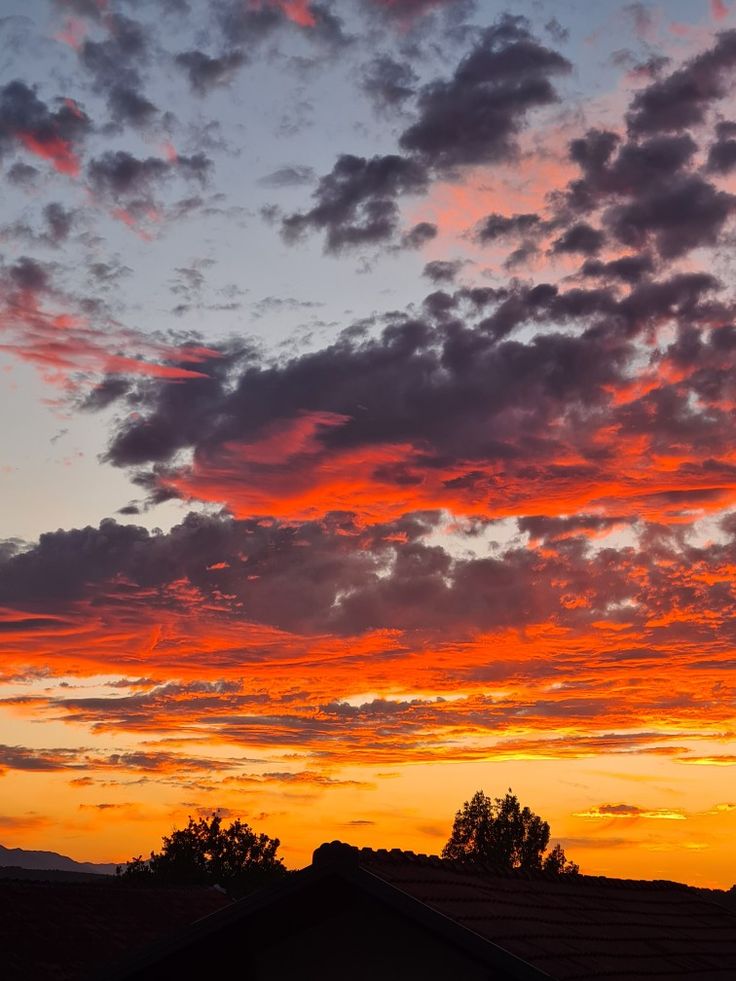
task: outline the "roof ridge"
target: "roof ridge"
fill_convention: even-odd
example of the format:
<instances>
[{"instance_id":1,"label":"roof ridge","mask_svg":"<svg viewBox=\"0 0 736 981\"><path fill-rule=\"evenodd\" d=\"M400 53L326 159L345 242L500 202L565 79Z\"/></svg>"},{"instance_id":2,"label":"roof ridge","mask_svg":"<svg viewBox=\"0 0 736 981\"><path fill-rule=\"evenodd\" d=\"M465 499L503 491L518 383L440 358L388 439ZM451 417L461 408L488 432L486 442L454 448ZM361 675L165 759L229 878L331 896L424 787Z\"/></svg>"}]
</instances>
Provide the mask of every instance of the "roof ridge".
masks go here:
<instances>
[{"instance_id":1,"label":"roof ridge","mask_svg":"<svg viewBox=\"0 0 736 981\"><path fill-rule=\"evenodd\" d=\"M481 860L469 859L450 859L435 855L397 848L374 848L367 846L357 846L336 839L322 844L313 852L313 865L336 864L358 866L364 861L379 861L385 863L397 863L415 864L464 873L475 873L482 872L490 876L512 880L522 880L573 884L578 885L636 889L643 891L667 888L702 895L704 891L716 895L727 891L710 889L665 879L642 879L618 878L580 873L572 875L559 875L541 870L536 871L508 870Z\"/></svg>"}]
</instances>

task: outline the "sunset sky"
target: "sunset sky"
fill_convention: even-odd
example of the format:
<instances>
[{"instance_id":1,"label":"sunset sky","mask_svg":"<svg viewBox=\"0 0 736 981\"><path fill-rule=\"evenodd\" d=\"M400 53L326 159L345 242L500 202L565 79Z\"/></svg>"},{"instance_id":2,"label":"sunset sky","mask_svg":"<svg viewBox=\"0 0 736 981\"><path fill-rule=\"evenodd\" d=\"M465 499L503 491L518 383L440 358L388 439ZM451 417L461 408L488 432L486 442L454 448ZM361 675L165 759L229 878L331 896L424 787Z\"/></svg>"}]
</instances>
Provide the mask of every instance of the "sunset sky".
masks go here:
<instances>
[{"instance_id":1,"label":"sunset sky","mask_svg":"<svg viewBox=\"0 0 736 981\"><path fill-rule=\"evenodd\" d=\"M282 840L287 865L300 867L323 840L439 852L456 809L478 789L499 796L509 787L546 820L583 872L729 886L736 882L736 290L736 1L668 0L660 4L537 0L3 0L0 29L0 844L60 851L81 860L120 861L158 846L162 834L216 808Z\"/></svg>"}]
</instances>

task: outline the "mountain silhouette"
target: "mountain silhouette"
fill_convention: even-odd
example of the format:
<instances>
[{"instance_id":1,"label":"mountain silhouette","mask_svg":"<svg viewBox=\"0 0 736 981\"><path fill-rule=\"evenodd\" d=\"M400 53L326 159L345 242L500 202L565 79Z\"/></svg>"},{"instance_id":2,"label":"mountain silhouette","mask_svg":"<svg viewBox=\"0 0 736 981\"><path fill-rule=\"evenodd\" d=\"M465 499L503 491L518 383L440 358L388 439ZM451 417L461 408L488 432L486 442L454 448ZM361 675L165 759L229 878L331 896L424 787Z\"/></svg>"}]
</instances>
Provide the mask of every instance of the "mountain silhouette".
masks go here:
<instances>
[{"instance_id":1,"label":"mountain silhouette","mask_svg":"<svg viewBox=\"0 0 736 981\"><path fill-rule=\"evenodd\" d=\"M20 848L10 848L0 845L0 867L12 867L35 870L53 870L108 875L115 874L116 863L102 863L78 862L66 856L51 851L27 850Z\"/></svg>"}]
</instances>

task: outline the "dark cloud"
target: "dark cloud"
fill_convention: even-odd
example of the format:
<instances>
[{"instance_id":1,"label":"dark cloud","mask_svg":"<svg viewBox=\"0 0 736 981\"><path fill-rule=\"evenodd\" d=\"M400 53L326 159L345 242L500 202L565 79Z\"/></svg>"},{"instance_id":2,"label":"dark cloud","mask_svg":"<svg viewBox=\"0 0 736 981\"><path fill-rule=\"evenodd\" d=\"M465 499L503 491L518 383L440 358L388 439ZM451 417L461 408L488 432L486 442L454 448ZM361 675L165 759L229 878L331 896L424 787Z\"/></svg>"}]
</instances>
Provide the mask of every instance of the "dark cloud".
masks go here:
<instances>
[{"instance_id":1,"label":"dark cloud","mask_svg":"<svg viewBox=\"0 0 736 981\"><path fill-rule=\"evenodd\" d=\"M611 530L621 525L629 525L635 522L635 517L629 516L618 516L578 514L570 517L526 516L517 519L519 530L529 534L531 539L542 541L555 541L576 536L582 533L599 533Z\"/></svg>"},{"instance_id":2,"label":"dark cloud","mask_svg":"<svg viewBox=\"0 0 736 981\"><path fill-rule=\"evenodd\" d=\"M33 749L21 746L0 745L0 772L6 769L36 772L43 771L54 771L68 769L83 769L84 765L80 758L80 752L75 749Z\"/></svg>"},{"instance_id":3,"label":"dark cloud","mask_svg":"<svg viewBox=\"0 0 736 981\"><path fill-rule=\"evenodd\" d=\"M558 99L549 77L569 71L570 65L563 57L534 40L525 18L505 16L488 28L448 81L435 81L418 90L416 121L405 130L398 141L406 156L394 154L367 159L343 154L330 173L322 177L314 195L318 203L310 211L293 213L282 220L282 233L291 241L308 230L326 230L326 251L337 252L350 247L391 241L397 232L399 217L397 198L409 193L425 193L431 177L460 165L508 159L516 152L516 140L530 110ZM368 66L368 89L385 104L409 92L411 79L401 64L380 55Z\"/></svg>"},{"instance_id":4,"label":"dark cloud","mask_svg":"<svg viewBox=\"0 0 736 981\"><path fill-rule=\"evenodd\" d=\"M544 224L538 215L533 213L525 213L506 216L497 213L493 213L480 221L474 229L474 236L476 240L483 244L488 242L495 241L511 236L523 236L538 231Z\"/></svg>"},{"instance_id":5,"label":"dark cloud","mask_svg":"<svg viewBox=\"0 0 736 981\"><path fill-rule=\"evenodd\" d=\"M400 137L401 148L419 156L427 166L442 169L464 164L477 164L509 159L516 151L516 139L530 110L555 102L557 95L549 77L570 71L570 63L556 52L541 45L532 35L526 18L506 16L484 32L478 44L460 63L450 81L436 81L422 88L418 97L418 119Z\"/></svg>"},{"instance_id":6,"label":"dark cloud","mask_svg":"<svg viewBox=\"0 0 736 981\"><path fill-rule=\"evenodd\" d=\"M13 287L22 291L29 291L33 293L42 293L48 290L51 282L49 267L27 256L21 256L13 265L8 268L8 276Z\"/></svg>"},{"instance_id":7,"label":"dark cloud","mask_svg":"<svg viewBox=\"0 0 736 981\"><path fill-rule=\"evenodd\" d=\"M425 264L422 274L435 283L453 283L458 273L464 264L463 260L435 260Z\"/></svg>"},{"instance_id":8,"label":"dark cloud","mask_svg":"<svg viewBox=\"0 0 736 981\"><path fill-rule=\"evenodd\" d=\"M52 111L23 81L15 80L0 88L0 157L20 144L40 156L48 157L63 172L76 173L78 167L71 150L89 133L91 126L89 118L74 100L57 99L58 108ZM30 175L25 171L15 169L16 182L25 183Z\"/></svg>"},{"instance_id":9,"label":"dark cloud","mask_svg":"<svg viewBox=\"0 0 736 981\"><path fill-rule=\"evenodd\" d=\"M556 17L552 17L544 26L549 35L558 43L565 43L569 38L569 30L562 26Z\"/></svg>"},{"instance_id":10,"label":"dark cloud","mask_svg":"<svg viewBox=\"0 0 736 981\"><path fill-rule=\"evenodd\" d=\"M0 621L0 633L51 632L72 624L70 622L62 620L57 617L24 617L4 621Z\"/></svg>"},{"instance_id":11,"label":"dark cloud","mask_svg":"<svg viewBox=\"0 0 736 981\"><path fill-rule=\"evenodd\" d=\"M88 168L88 175L91 185L95 191L117 198L125 195L147 193L151 187L168 176L172 168L169 161L155 157L140 159L125 151L115 151L107 151L102 155L90 161Z\"/></svg>"},{"instance_id":12,"label":"dark cloud","mask_svg":"<svg viewBox=\"0 0 736 981\"><path fill-rule=\"evenodd\" d=\"M98 411L123 398L130 390L131 386L129 380L110 375L92 389L84 398L80 405L82 410Z\"/></svg>"},{"instance_id":13,"label":"dark cloud","mask_svg":"<svg viewBox=\"0 0 736 981\"><path fill-rule=\"evenodd\" d=\"M602 249L605 239L603 232L582 221L571 226L558 238L554 242L552 246L552 253L574 253L586 255L595 255Z\"/></svg>"},{"instance_id":14,"label":"dark cloud","mask_svg":"<svg viewBox=\"0 0 736 981\"><path fill-rule=\"evenodd\" d=\"M108 15L104 21L109 35L103 40L85 39L79 49L79 60L83 67L88 71L98 89L106 94L111 119L114 125L149 126L157 116L157 108L143 95L141 70L147 65L149 58L149 48L148 33L142 24L118 13Z\"/></svg>"},{"instance_id":15,"label":"dark cloud","mask_svg":"<svg viewBox=\"0 0 736 981\"><path fill-rule=\"evenodd\" d=\"M143 127L150 125L154 120L158 111L155 105L139 92L133 89L119 85L112 88L108 97L108 106L112 117L117 123Z\"/></svg>"},{"instance_id":16,"label":"dark cloud","mask_svg":"<svg viewBox=\"0 0 736 981\"><path fill-rule=\"evenodd\" d=\"M100 288L107 289L114 284L120 279L130 275L132 271L129 267L121 264L114 260L111 262L92 262L88 264L87 271Z\"/></svg>"},{"instance_id":17,"label":"dark cloud","mask_svg":"<svg viewBox=\"0 0 736 981\"><path fill-rule=\"evenodd\" d=\"M177 54L174 59L177 66L185 72L192 90L200 95L204 95L214 88L229 84L238 70L246 61L244 51L237 49L228 51L219 56L210 56L199 50L194 49Z\"/></svg>"},{"instance_id":18,"label":"dark cloud","mask_svg":"<svg viewBox=\"0 0 736 981\"><path fill-rule=\"evenodd\" d=\"M35 546L0 559L0 601L40 617L39 610L73 613L82 599L104 616L114 617L122 604L142 602L154 618L169 613L214 617L227 624L256 622L299 633L353 635L379 628L427 632L452 628L457 638L475 631L553 622L583 629L604 617L644 630L650 618L672 608L693 613L693 622L681 628L698 635L700 615L725 614L734 598L733 585L719 569L735 560L734 541L702 549L655 537L636 555L630 547L591 549L588 538L632 519L583 515L568 519L528 518L518 523L541 548L513 544L485 557L454 556L428 539L442 521L439 513L424 512L390 522L367 525L342 512L297 524L192 514L165 534L105 519L98 527L46 533ZM176 710L190 717L192 709L218 708L220 715L269 700L265 693L242 693L238 681L170 682L116 697L55 695L53 702L87 723L101 716L148 729L160 713L175 702ZM376 699L357 707L343 703L321 706L327 716L386 719L430 707L426 701L399 702ZM546 698L528 703L526 716L587 718L600 712L602 701L573 695L568 681L568 695L560 701ZM553 677L560 666L540 660L474 667L476 681L509 676ZM109 757L107 764L146 769L164 765L124 754ZM23 764L31 768L58 768L59 762L34 758ZM626 649L610 651L607 644L604 660L630 659ZM483 705L478 712L479 725L494 725ZM643 646L630 657L645 660L653 655ZM235 651L241 665L248 652ZM689 652L687 661L697 661L699 655Z\"/></svg>"},{"instance_id":19,"label":"dark cloud","mask_svg":"<svg viewBox=\"0 0 736 981\"><path fill-rule=\"evenodd\" d=\"M278 188L307 185L314 181L315 174L312 168L304 165L293 165L283 167L259 179L258 183L262 186L273 188Z\"/></svg>"},{"instance_id":20,"label":"dark cloud","mask_svg":"<svg viewBox=\"0 0 736 981\"><path fill-rule=\"evenodd\" d=\"M48 246L58 248L66 243L79 214L78 210L67 210L60 202L50 202L43 207L40 218L40 224L34 226L27 221L19 220L2 228L2 234L8 239L14 239L19 245Z\"/></svg>"},{"instance_id":21,"label":"dark cloud","mask_svg":"<svg viewBox=\"0 0 736 981\"><path fill-rule=\"evenodd\" d=\"M636 284L644 277L654 272L654 263L652 257L644 253L623 256L617 259L606 261L594 259L587 260L583 265L581 271L584 276L606 278L630 284Z\"/></svg>"},{"instance_id":22,"label":"dark cloud","mask_svg":"<svg viewBox=\"0 0 736 981\"><path fill-rule=\"evenodd\" d=\"M433 11L446 8L451 10L455 7L461 8L461 15L469 14L475 7L474 2L461 2L461 0L369 0L369 4L375 11L383 16L399 21L403 27L411 24L420 17Z\"/></svg>"},{"instance_id":23,"label":"dark cloud","mask_svg":"<svg viewBox=\"0 0 736 981\"><path fill-rule=\"evenodd\" d=\"M220 27L227 43L241 44L252 46L258 44L274 34L281 27L289 23L283 12L276 4L263 3L258 5L244 4L238 0L226 0L216 8Z\"/></svg>"},{"instance_id":24,"label":"dark cloud","mask_svg":"<svg viewBox=\"0 0 736 981\"><path fill-rule=\"evenodd\" d=\"M480 325L480 331L458 323L438 329L420 321L409 321L387 328L381 339L361 341L346 336L331 346L280 365L244 368L233 388L232 365L226 356L206 366L211 377L175 386L154 386L146 396L149 410L120 430L110 447L109 459L120 466L166 460L183 447L207 443L211 447L227 440L253 438L264 427L278 419L290 419L302 412L331 412L346 421L319 429L319 439L328 447L429 439L436 450L458 456L488 447L488 432L495 432L494 441L511 437L490 423L495 413L505 414L512 404L527 405L534 397L540 413L552 410L558 399L582 399L594 404L602 395L599 385L614 381L623 351L612 351L604 358L598 343L548 332L526 344L497 345L497 339L530 320L553 318L565 321L595 313L614 314L617 305L607 293L575 291L559 295L553 287L539 287L508 297ZM619 313L634 321L639 312L636 301Z\"/></svg>"},{"instance_id":25,"label":"dark cloud","mask_svg":"<svg viewBox=\"0 0 736 981\"><path fill-rule=\"evenodd\" d=\"M310 3L305 24L298 24L294 18L290 18L282 5L274 2L266 2L258 4L245 4L240 0L224 0L218 5L217 16L225 43L241 45L248 52L284 30L299 31L307 41L336 50L346 47L352 41L345 32L342 21L329 5L317 2Z\"/></svg>"},{"instance_id":26,"label":"dark cloud","mask_svg":"<svg viewBox=\"0 0 736 981\"><path fill-rule=\"evenodd\" d=\"M570 158L580 166L584 176L582 180L572 182L568 189L567 203L574 210L592 210L603 200L613 195L635 197L660 187L663 182L680 177L698 149L690 135L652 137L640 143L629 141L623 144L617 134L603 130L591 130L582 137L572 141L570 145Z\"/></svg>"},{"instance_id":27,"label":"dark cloud","mask_svg":"<svg viewBox=\"0 0 736 981\"><path fill-rule=\"evenodd\" d=\"M0 596L4 603L62 608L78 599L98 597L95 602L105 605L104 595L114 581L125 581L134 590L144 590L152 607L177 609L181 602L168 587L175 581L187 580L207 603L227 594L233 615L242 603L247 619L301 632L335 631L349 635L377 628L430 629L451 624L471 624L477 628L516 624L548 615L559 600L559 588L544 582L544 563L526 549L509 550L500 558L457 560L438 547L420 541L438 519L407 519L398 525L372 526L362 535L347 515L293 526L192 515L166 535L106 519L99 527L43 534L36 546L0 564ZM114 699L120 712L144 714L174 691L155 690ZM623 589L628 597L633 589L610 567L608 588L599 601L606 604ZM81 709L98 709L101 698L65 699L63 704ZM383 703L372 707L373 714L410 710L409 704ZM587 566L588 590L596 587L593 570ZM567 577L585 574L567 569Z\"/></svg>"},{"instance_id":28,"label":"dark cloud","mask_svg":"<svg viewBox=\"0 0 736 981\"><path fill-rule=\"evenodd\" d=\"M63 205L58 202L51 202L44 207L43 212L44 218L47 228L47 235L49 240L57 245L65 241L68 237L71 231L75 217L73 211L65 209Z\"/></svg>"},{"instance_id":29,"label":"dark cloud","mask_svg":"<svg viewBox=\"0 0 736 981\"><path fill-rule=\"evenodd\" d=\"M736 166L736 122L723 121L716 125L717 140L709 148L707 167L709 171L721 174L729 174Z\"/></svg>"},{"instance_id":30,"label":"dark cloud","mask_svg":"<svg viewBox=\"0 0 736 981\"><path fill-rule=\"evenodd\" d=\"M401 246L407 249L419 249L438 235L438 228L435 224L427 222L419 222L402 235Z\"/></svg>"},{"instance_id":31,"label":"dark cloud","mask_svg":"<svg viewBox=\"0 0 736 981\"><path fill-rule=\"evenodd\" d=\"M116 752L100 755L82 747L73 749L60 748L38 749L21 746L0 745L0 771L7 769L26 771L93 770L124 770L148 772L173 772L191 770L200 771L237 769L246 761L236 759L226 761L203 757L189 757L161 751L146 751ZM71 699L69 707L76 707Z\"/></svg>"},{"instance_id":32,"label":"dark cloud","mask_svg":"<svg viewBox=\"0 0 736 981\"><path fill-rule=\"evenodd\" d=\"M606 220L614 235L625 245L643 248L654 243L663 259L679 257L697 247L717 244L721 231L736 205L736 196L716 189L710 182L694 174L672 180L641 195L630 203L612 207L607 213Z\"/></svg>"},{"instance_id":33,"label":"dark cloud","mask_svg":"<svg viewBox=\"0 0 736 981\"><path fill-rule=\"evenodd\" d=\"M329 48L334 52L338 52L342 49L348 47L354 42L354 38L346 33L342 21L335 12L335 7L331 7L328 3L323 3L314 1L310 6L310 12L313 19L313 23L308 32L307 36L310 41Z\"/></svg>"},{"instance_id":34,"label":"dark cloud","mask_svg":"<svg viewBox=\"0 0 736 981\"><path fill-rule=\"evenodd\" d=\"M39 174L38 169L21 161L17 161L7 170L6 177L10 183L23 188L29 188L33 186Z\"/></svg>"},{"instance_id":35,"label":"dark cloud","mask_svg":"<svg viewBox=\"0 0 736 981\"><path fill-rule=\"evenodd\" d=\"M613 237L625 245L646 251L655 247L662 259L677 258L700 246L716 244L727 220L732 212L736 198L718 189L692 167L698 147L690 135L656 135L640 141L630 140L624 142L612 131L592 130L570 143L570 157L581 167L582 178L571 182L563 194L555 197L558 210L557 222L571 222L558 242L564 242L580 225L574 216L593 213L604 206L603 224Z\"/></svg>"},{"instance_id":36,"label":"dark cloud","mask_svg":"<svg viewBox=\"0 0 736 981\"><path fill-rule=\"evenodd\" d=\"M534 425L541 433L556 414L583 405L590 411L609 400L609 387L621 382L630 355L629 338L667 319L687 326L715 316L710 295L719 285L709 274L687 273L660 280L643 279L624 297L607 287L562 290L550 284L436 294L427 310L437 312L439 321L408 319L389 325L379 338L366 338L349 330L326 348L274 364L254 362L252 352L234 348L201 367L208 376L172 385L153 381L140 384L130 404L138 415L121 425L109 448L109 460L119 466L167 462L183 449L194 448L196 458L214 463L220 448L239 440L247 443L262 437L269 427L311 413L330 413L328 424L318 423L314 436L325 452L343 447L411 443L446 461L508 454L526 431L525 410L534 405ZM525 342L499 342L520 327L544 323L545 331ZM470 301L475 311L465 323L457 317L457 304ZM554 330L576 324L586 328L576 336ZM445 323L448 311L455 318Z\"/></svg>"},{"instance_id":37,"label":"dark cloud","mask_svg":"<svg viewBox=\"0 0 736 981\"><path fill-rule=\"evenodd\" d=\"M418 76L407 62L398 62L390 56L385 54L376 56L362 68L361 86L372 102L377 111L400 108L415 93Z\"/></svg>"},{"instance_id":38,"label":"dark cloud","mask_svg":"<svg viewBox=\"0 0 736 981\"><path fill-rule=\"evenodd\" d=\"M443 3L453 2L453 0L370 0L376 7L384 11L388 14L402 17L408 14L415 14L425 12L439 6Z\"/></svg>"},{"instance_id":39,"label":"dark cloud","mask_svg":"<svg viewBox=\"0 0 736 981\"><path fill-rule=\"evenodd\" d=\"M211 160L201 153L190 156L177 156L173 161L157 157L137 158L126 151L106 152L90 161L87 170L90 185L95 192L115 200L137 198L149 203L156 187L173 174L179 174L188 179L195 179L201 183L205 182L212 166Z\"/></svg>"},{"instance_id":40,"label":"dark cloud","mask_svg":"<svg viewBox=\"0 0 736 981\"><path fill-rule=\"evenodd\" d=\"M714 46L697 55L670 74L657 80L634 95L627 121L630 133L637 135L671 131L678 132L685 128L702 123L710 106L729 93L733 69L736 65L736 30L728 30L718 34Z\"/></svg>"},{"instance_id":41,"label":"dark cloud","mask_svg":"<svg viewBox=\"0 0 736 981\"><path fill-rule=\"evenodd\" d=\"M331 173L321 178L313 196L317 202L311 210L286 216L281 222L282 233L287 241L292 241L310 229L325 231L325 251L336 253L355 246L385 242L393 238L398 228L399 210L396 199L403 194L424 192L428 184L428 176L424 168L415 161L396 155L378 156L371 158L344 155L339 158Z\"/></svg>"},{"instance_id":42,"label":"dark cloud","mask_svg":"<svg viewBox=\"0 0 736 981\"><path fill-rule=\"evenodd\" d=\"M96 22L102 20L106 12L107 4L98 0L53 0L54 5L64 13L73 13Z\"/></svg>"}]
</instances>

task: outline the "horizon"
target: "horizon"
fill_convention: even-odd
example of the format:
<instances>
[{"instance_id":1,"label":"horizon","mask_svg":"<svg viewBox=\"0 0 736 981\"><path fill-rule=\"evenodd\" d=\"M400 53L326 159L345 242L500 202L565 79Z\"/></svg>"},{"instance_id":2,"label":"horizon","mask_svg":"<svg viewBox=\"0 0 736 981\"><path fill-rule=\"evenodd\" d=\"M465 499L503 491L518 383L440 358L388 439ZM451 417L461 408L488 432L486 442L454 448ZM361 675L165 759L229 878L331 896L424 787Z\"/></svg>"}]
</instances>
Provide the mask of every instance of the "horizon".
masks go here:
<instances>
[{"instance_id":1,"label":"horizon","mask_svg":"<svg viewBox=\"0 0 736 981\"><path fill-rule=\"evenodd\" d=\"M460 807L480 787L493 798L512 786L585 873L729 888L736 882L736 709L736 388L736 295L732 283L736 214L736 0L671 0L667 5L563 0L347 0L9 0L0 24L0 177L7 198L0 233L0 781L2 844L116 863L157 848L163 834L215 809L279 840L286 864L301 868L324 840L439 853Z\"/></svg>"}]
</instances>

